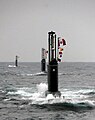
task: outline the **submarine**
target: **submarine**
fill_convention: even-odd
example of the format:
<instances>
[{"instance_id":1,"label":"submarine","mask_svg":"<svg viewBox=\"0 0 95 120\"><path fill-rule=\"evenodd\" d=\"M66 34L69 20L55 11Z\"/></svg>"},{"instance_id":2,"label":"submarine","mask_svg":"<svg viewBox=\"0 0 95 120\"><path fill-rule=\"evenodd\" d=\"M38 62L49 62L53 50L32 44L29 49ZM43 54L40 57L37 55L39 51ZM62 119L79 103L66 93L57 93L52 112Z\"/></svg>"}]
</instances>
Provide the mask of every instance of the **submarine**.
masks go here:
<instances>
[{"instance_id":1,"label":"submarine","mask_svg":"<svg viewBox=\"0 0 95 120\"><path fill-rule=\"evenodd\" d=\"M57 52L58 48L57 45L58 47L56 40L56 36L55 32L51 31L52 32L48 32L48 58L47 73L47 77L48 89L45 93L46 97L48 94L51 94L55 97L60 97L61 95L61 93L58 89L58 63Z\"/></svg>"},{"instance_id":2,"label":"submarine","mask_svg":"<svg viewBox=\"0 0 95 120\"><path fill-rule=\"evenodd\" d=\"M42 52L41 61L41 71L42 73L46 73L47 75L46 67L46 63L47 53L46 49L42 48Z\"/></svg>"}]
</instances>

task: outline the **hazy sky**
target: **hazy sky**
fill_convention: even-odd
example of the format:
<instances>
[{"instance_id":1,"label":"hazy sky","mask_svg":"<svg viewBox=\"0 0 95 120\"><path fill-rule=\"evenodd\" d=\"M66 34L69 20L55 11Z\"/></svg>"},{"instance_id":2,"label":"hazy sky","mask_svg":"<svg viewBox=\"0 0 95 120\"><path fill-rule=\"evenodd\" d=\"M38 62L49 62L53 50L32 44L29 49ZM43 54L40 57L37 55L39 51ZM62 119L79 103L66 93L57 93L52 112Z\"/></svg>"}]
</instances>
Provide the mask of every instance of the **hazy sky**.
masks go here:
<instances>
[{"instance_id":1,"label":"hazy sky","mask_svg":"<svg viewBox=\"0 0 95 120\"><path fill-rule=\"evenodd\" d=\"M67 44L64 51L63 57L63 61L90 62L95 62L95 9L95 0L0 0L0 61L14 61L15 55L19 55L20 56L19 61L23 62L28 61L32 62L34 61L39 62L41 59L41 48L43 47L47 49L47 39L48 41L47 35L50 30L55 31L57 35L57 37L64 37L64 38L67 42Z\"/></svg>"}]
</instances>

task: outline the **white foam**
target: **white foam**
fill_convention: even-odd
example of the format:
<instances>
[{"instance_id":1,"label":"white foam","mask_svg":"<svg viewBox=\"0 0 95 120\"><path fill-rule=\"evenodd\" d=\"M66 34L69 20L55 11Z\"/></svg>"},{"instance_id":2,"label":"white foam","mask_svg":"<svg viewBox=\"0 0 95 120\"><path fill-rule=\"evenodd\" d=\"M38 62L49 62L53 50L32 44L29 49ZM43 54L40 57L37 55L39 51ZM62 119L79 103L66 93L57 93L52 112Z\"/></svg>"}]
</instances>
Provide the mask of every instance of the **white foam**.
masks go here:
<instances>
[{"instance_id":1,"label":"white foam","mask_svg":"<svg viewBox=\"0 0 95 120\"><path fill-rule=\"evenodd\" d=\"M47 87L48 88L46 83L39 83L41 84L37 84L36 89L35 93L34 91L33 93L32 88L28 88L22 87L24 88L18 88L17 91L12 91L7 93L13 95L14 95L18 94L16 95L20 95L20 98L27 100L31 100L31 103L29 104L47 104L62 103L71 103L77 105L75 104L83 105L80 103L84 103L88 106L95 106L95 102L94 100L90 100L88 95L83 94L86 93L88 93L92 91L93 90L71 90L73 91L66 89L64 89L61 93L61 97L56 97L56 98L51 94L47 94L49 95L45 96L45 91L47 91Z\"/></svg>"},{"instance_id":2,"label":"white foam","mask_svg":"<svg viewBox=\"0 0 95 120\"><path fill-rule=\"evenodd\" d=\"M82 89L76 92L79 92L77 93L84 94L88 94L92 92L94 92L95 94L95 90L93 89Z\"/></svg>"},{"instance_id":3,"label":"white foam","mask_svg":"<svg viewBox=\"0 0 95 120\"><path fill-rule=\"evenodd\" d=\"M30 74L30 75L35 76L39 76L48 74L45 72L37 72L39 73ZM29 74L27 75L29 76Z\"/></svg>"},{"instance_id":4,"label":"white foam","mask_svg":"<svg viewBox=\"0 0 95 120\"><path fill-rule=\"evenodd\" d=\"M52 94L48 94L46 98L46 99L50 100L48 99L54 99L55 98Z\"/></svg>"},{"instance_id":5,"label":"white foam","mask_svg":"<svg viewBox=\"0 0 95 120\"><path fill-rule=\"evenodd\" d=\"M15 92L8 92L8 94L12 95L16 95L27 96L31 96L33 94L23 91L25 90L18 90Z\"/></svg>"},{"instance_id":6,"label":"white foam","mask_svg":"<svg viewBox=\"0 0 95 120\"><path fill-rule=\"evenodd\" d=\"M33 76L33 74L27 74L27 76Z\"/></svg>"},{"instance_id":7,"label":"white foam","mask_svg":"<svg viewBox=\"0 0 95 120\"><path fill-rule=\"evenodd\" d=\"M41 93L46 91L47 89L48 88L46 83L41 83L37 85L38 92L40 92Z\"/></svg>"},{"instance_id":8,"label":"white foam","mask_svg":"<svg viewBox=\"0 0 95 120\"><path fill-rule=\"evenodd\" d=\"M17 67L14 65L8 65L8 67L13 68Z\"/></svg>"},{"instance_id":9,"label":"white foam","mask_svg":"<svg viewBox=\"0 0 95 120\"><path fill-rule=\"evenodd\" d=\"M32 75L32 73L20 74L23 76L37 76L46 75L48 73L43 72L39 72L37 73L33 73Z\"/></svg>"}]
</instances>

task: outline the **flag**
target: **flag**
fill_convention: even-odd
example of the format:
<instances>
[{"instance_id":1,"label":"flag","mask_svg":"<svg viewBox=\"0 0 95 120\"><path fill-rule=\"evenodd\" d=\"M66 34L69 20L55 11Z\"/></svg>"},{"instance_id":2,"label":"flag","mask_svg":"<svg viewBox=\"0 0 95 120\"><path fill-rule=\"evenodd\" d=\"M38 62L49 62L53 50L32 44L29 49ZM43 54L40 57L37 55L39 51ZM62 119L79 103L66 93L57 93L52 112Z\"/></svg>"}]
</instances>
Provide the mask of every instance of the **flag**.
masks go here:
<instances>
[{"instance_id":1,"label":"flag","mask_svg":"<svg viewBox=\"0 0 95 120\"><path fill-rule=\"evenodd\" d=\"M63 55L63 49L64 51L63 47L64 49L64 45L66 45L66 40L65 42L64 38L58 37L58 60L60 63Z\"/></svg>"},{"instance_id":2,"label":"flag","mask_svg":"<svg viewBox=\"0 0 95 120\"><path fill-rule=\"evenodd\" d=\"M58 57L58 61L61 62L61 59L59 58Z\"/></svg>"},{"instance_id":3,"label":"flag","mask_svg":"<svg viewBox=\"0 0 95 120\"><path fill-rule=\"evenodd\" d=\"M59 50L59 46L61 45L65 46L63 45L66 45L66 41L65 40L60 38L59 36L58 38L58 48Z\"/></svg>"},{"instance_id":4,"label":"flag","mask_svg":"<svg viewBox=\"0 0 95 120\"><path fill-rule=\"evenodd\" d=\"M62 50L63 52L63 48L59 48L61 52Z\"/></svg>"},{"instance_id":5,"label":"flag","mask_svg":"<svg viewBox=\"0 0 95 120\"><path fill-rule=\"evenodd\" d=\"M66 42L63 38L62 41L63 45L66 45Z\"/></svg>"},{"instance_id":6,"label":"flag","mask_svg":"<svg viewBox=\"0 0 95 120\"><path fill-rule=\"evenodd\" d=\"M61 59L62 55L62 53L60 56Z\"/></svg>"},{"instance_id":7,"label":"flag","mask_svg":"<svg viewBox=\"0 0 95 120\"><path fill-rule=\"evenodd\" d=\"M48 50L45 51L47 55L48 51Z\"/></svg>"},{"instance_id":8,"label":"flag","mask_svg":"<svg viewBox=\"0 0 95 120\"><path fill-rule=\"evenodd\" d=\"M59 51L59 54L61 54L63 53Z\"/></svg>"}]
</instances>

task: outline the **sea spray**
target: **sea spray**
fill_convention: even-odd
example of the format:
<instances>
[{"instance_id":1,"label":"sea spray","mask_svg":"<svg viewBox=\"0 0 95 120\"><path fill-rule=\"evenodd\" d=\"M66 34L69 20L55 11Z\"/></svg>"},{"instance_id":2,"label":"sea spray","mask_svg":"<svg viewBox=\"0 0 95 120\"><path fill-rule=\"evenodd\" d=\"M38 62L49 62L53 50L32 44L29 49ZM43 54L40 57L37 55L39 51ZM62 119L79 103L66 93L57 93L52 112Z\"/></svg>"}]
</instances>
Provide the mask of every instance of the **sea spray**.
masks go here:
<instances>
[{"instance_id":1,"label":"sea spray","mask_svg":"<svg viewBox=\"0 0 95 120\"><path fill-rule=\"evenodd\" d=\"M39 83L41 84L37 84L37 88L38 92L42 95L44 95L45 98L45 90L46 92L48 87L46 83Z\"/></svg>"},{"instance_id":2,"label":"sea spray","mask_svg":"<svg viewBox=\"0 0 95 120\"><path fill-rule=\"evenodd\" d=\"M12 98L19 100L27 100L25 101L29 100L30 101L29 104L42 105L49 104L47 105L56 104L59 105L57 104L67 107L73 106L71 107L86 108L90 108L88 107L92 108L95 107L95 101L94 99L90 100L89 98L91 95L89 93L95 90L93 89L80 89L82 90L77 89L79 90L75 89L77 90L71 89L61 89L62 93L61 91L61 96L59 97L55 97L51 94L49 94L46 96L45 97L45 92L47 89L47 84L45 83L39 83L41 84L37 84L36 87L37 88L32 88L31 86L31 88L25 87L19 88L15 88L15 91L13 88L13 92L11 89L11 91L7 91L7 97L8 97L10 98L6 100L9 101L7 100L11 100L11 98L14 99ZM36 90L34 91L33 89L34 89Z\"/></svg>"}]
</instances>

